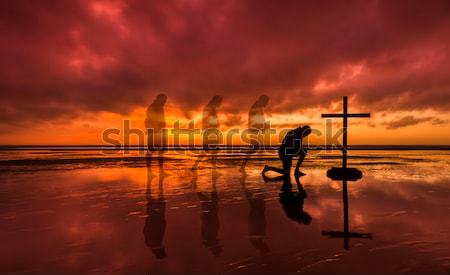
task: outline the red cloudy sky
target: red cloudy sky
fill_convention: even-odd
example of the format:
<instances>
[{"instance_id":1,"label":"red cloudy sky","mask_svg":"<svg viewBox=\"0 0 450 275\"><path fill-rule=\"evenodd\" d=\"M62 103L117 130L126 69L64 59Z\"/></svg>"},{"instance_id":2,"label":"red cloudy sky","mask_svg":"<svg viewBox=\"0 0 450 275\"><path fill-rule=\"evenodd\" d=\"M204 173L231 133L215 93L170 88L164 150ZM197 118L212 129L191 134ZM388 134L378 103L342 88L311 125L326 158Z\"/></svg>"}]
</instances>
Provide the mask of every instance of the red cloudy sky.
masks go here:
<instances>
[{"instance_id":1,"label":"red cloudy sky","mask_svg":"<svg viewBox=\"0 0 450 275\"><path fill-rule=\"evenodd\" d=\"M353 119L350 123L350 140L356 144L450 144L450 122L448 118L450 103L450 1L440 1L206 1L193 0L171 1L18 1L0 2L0 101L0 144L100 144L102 130L111 127L121 127L123 119L132 119L132 126L142 128L146 107L158 93L168 94L167 115L169 120L197 118L202 108L213 95L222 95L224 99L220 112L223 128L245 125L249 108L259 95L266 94L270 97L267 118L280 126L308 123L320 129L325 125L319 113L339 111L342 95L350 96L350 111L371 111L372 119Z\"/></svg>"}]
</instances>

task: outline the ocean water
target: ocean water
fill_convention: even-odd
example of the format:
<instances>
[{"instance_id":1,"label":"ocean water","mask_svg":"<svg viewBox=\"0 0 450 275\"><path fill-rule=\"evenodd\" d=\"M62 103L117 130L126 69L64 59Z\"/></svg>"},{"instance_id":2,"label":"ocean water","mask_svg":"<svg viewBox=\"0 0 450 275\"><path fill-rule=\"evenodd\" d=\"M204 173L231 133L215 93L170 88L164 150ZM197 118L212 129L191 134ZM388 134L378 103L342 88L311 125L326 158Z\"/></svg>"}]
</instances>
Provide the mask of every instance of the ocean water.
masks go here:
<instances>
[{"instance_id":1,"label":"ocean water","mask_svg":"<svg viewBox=\"0 0 450 275\"><path fill-rule=\"evenodd\" d=\"M0 274L81 274L160 274L287 273L330 274L450 274L450 150L350 151L349 166L362 170L363 176L359 181L335 181L327 177L327 170L341 165L340 152L311 151L302 167L303 176L297 182L293 175L290 181L265 181L261 174L264 165L281 166L275 151L254 154L226 151L212 153L173 151L148 155L135 151L117 152L88 149L35 148L24 150L0 150L0 243ZM347 220L345 216L344 196L347 201Z\"/></svg>"}]
</instances>

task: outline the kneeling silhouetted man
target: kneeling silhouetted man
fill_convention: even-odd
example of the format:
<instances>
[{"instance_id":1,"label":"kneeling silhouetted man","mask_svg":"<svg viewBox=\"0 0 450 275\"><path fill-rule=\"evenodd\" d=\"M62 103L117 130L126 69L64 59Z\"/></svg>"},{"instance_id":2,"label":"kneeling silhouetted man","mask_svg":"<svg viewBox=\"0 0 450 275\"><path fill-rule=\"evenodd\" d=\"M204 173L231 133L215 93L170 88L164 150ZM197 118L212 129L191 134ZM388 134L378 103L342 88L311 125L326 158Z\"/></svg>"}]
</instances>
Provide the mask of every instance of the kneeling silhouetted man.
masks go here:
<instances>
[{"instance_id":1,"label":"kneeling silhouetted man","mask_svg":"<svg viewBox=\"0 0 450 275\"><path fill-rule=\"evenodd\" d=\"M295 174L297 176L301 175L299 168L307 154L307 150L303 146L302 139L308 136L311 132L311 128L308 126L303 126L290 131L286 135L283 140L278 151L281 160L283 164L283 169L269 166L265 166L262 172L264 177L267 171L273 171L281 174L285 176L289 177L292 164L292 158L298 155L298 159L296 167Z\"/></svg>"}]
</instances>

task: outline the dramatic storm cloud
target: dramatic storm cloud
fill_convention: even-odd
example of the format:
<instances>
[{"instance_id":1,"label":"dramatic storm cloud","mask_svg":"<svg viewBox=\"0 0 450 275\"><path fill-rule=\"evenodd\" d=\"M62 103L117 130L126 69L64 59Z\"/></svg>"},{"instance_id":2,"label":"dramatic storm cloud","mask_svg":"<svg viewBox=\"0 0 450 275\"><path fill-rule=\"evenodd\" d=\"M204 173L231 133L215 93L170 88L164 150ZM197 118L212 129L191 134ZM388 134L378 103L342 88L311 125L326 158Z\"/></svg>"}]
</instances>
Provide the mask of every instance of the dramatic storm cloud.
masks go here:
<instances>
[{"instance_id":1,"label":"dramatic storm cloud","mask_svg":"<svg viewBox=\"0 0 450 275\"><path fill-rule=\"evenodd\" d=\"M0 73L0 115L2 123L19 124L32 121L76 118L80 114L103 111L127 114L136 108L146 106L158 92L166 92L170 101L186 111L204 105L212 95L223 94L225 111L243 112L262 93L269 94L274 112L286 113L306 107L326 106L346 93L363 107L370 106L371 111L435 109L446 110L450 104L450 1L197 1L5 1L0 4L0 62L2 66Z\"/></svg>"}]
</instances>

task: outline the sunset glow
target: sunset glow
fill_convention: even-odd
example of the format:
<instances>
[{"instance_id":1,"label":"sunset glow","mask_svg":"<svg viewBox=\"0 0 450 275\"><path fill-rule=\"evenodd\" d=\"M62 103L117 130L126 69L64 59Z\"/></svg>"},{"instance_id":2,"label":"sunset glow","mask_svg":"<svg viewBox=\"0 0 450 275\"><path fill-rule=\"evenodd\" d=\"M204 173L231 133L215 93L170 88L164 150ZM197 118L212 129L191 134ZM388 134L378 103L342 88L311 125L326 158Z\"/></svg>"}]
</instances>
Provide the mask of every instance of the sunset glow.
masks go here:
<instances>
[{"instance_id":1,"label":"sunset glow","mask_svg":"<svg viewBox=\"0 0 450 275\"><path fill-rule=\"evenodd\" d=\"M123 121L129 119L134 128L144 128L145 110L159 92L166 94L168 99L165 111L169 125L175 121L200 123L202 108L213 95L221 95L224 103L218 110L222 131L236 127L246 129L249 108L260 95L265 94L270 98L266 111L267 119L278 129L307 124L323 132L326 120L320 118L320 113L340 111L342 96L349 95L349 110L372 113L371 120L351 119L349 139L352 144L409 144L450 145L449 107L450 103L450 22L448 1L438 1L425 5L419 1L356 1L315 3L296 1L285 1L275 4L257 1L106 1L48 1L31 2L16 1L2 4L0 26L2 32L0 47L1 72L0 145L49 144L59 145L82 144L104 144L101 134L107 128L122 128ZM323 137L314 136L311 142L323 145Z\"/></svg>"}]
</instances>

